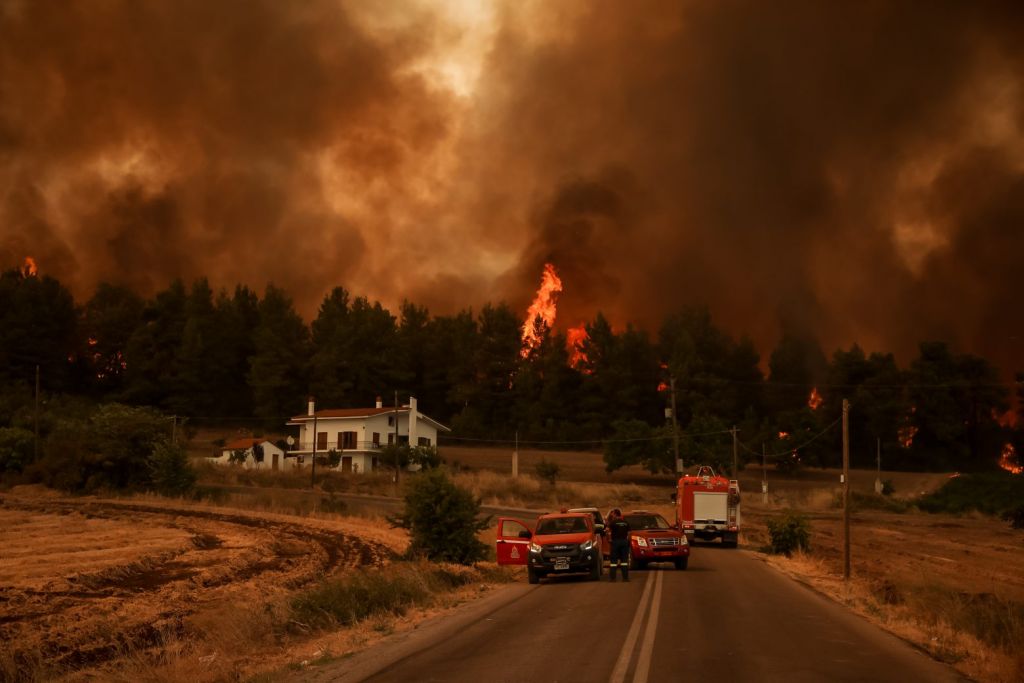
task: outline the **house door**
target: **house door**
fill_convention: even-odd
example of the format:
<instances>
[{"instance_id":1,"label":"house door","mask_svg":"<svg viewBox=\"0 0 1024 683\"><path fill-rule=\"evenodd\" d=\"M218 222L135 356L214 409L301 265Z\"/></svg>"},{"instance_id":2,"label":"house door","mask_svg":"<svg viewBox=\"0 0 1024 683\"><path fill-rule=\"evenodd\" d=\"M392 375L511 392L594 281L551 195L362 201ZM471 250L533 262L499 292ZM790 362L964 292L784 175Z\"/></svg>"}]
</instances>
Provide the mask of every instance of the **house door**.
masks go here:
<instances>
[{"instance_id":1,"label":"house door","mask_svg":"<svg viewBox=\"0 0 1024 683\"><path fill-rule=\"evenodd\" d=\"M341 466L342 472L352 472L352 456L343 456L341 460Z\"/></svg>"},{"instance_id":2,"label":"house door","mask_svg":"<svg viewBox=\"0 0 1024 683\"><path fill-rule=\"evenodd\" d=\"M279 454L275 453L272 456L272 470L276 472L279 468Z\"/></svg>"}]
</instances>

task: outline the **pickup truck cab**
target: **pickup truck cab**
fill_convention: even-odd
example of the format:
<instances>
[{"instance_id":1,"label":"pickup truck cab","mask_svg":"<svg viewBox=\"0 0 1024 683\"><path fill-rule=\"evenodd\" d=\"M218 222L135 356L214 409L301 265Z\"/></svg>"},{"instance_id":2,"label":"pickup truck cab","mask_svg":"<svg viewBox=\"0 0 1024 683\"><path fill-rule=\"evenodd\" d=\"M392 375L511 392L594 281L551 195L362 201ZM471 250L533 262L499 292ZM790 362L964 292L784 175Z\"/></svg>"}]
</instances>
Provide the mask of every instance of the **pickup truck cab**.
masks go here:
<instances>
[{"instance_id":1,"label":"pickup truck cab","mask_svg":"<svg viewBox=\"0 0 1024 683\"><path fill-rule=\"evenodd\" d=\"M496 548L497 560L500 565L527 565L529 583L536 584L542 578L555 574L588 573L590 580L599 580L603 569L601 549L601 535L595 527L594 518L590 513L577 513L564 512L541 515L532 526L521 520L510 518L498 518Z\"/></svg>"},{"instance_id":2,"label":"pickup truck cab","mask_svg":"<svg viewBox=\"0 0 1024 683\"><path fill-rule=\"evenodd\" d=\"M691 549L686 536L680 529L669 524L662 515L638 509L623 516L630 527L631 555L631 566L635 569L645 569L650 562L672 562L677 569L686 570Z\"/></svg>"},{"instance_id":3,"label":"pickup truck cab","mask_svg":"<svg viewBox=\"0 0 1024 683\"><path fill-rule=\"evenodd\" d=\"M606 561L610 556L610 537L606 529L606 522L599 509L595 507L584 507L580 508L570 508L567 512L573 512L590 513L594 518L594 522L595 528L602 538L602 551L603 557Z\"/></svg>"}]
</instances>

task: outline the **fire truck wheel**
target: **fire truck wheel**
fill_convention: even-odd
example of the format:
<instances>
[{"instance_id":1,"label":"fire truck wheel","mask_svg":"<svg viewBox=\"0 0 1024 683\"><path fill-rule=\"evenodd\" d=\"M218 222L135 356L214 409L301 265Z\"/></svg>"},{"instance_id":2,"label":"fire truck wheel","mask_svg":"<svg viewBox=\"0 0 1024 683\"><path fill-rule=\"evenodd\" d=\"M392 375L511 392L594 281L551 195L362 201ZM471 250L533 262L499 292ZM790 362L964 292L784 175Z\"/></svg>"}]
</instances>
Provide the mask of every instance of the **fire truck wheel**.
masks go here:
<instances>
[{"instance_id":1,"label":"fire truck wheel","mask_svg":"<svg viewBox=\"0 0 1024 683\"><path fill-rule=\"evenodd\" d=\"M682 558L680 559L676 559L674 563L677 570L686 570L688 565L688 558Z\"/></svg>"},{"instance_id":2,"label":"fire truck wheel","mask_svg":"<svg viewBox=\"0 0 1024 683\"><path fill-rule=\"evenodd\" d=\"M532 567L528 567L528 584L538 584L540 577L536 571Z\"/></svg>"}]
</instances>

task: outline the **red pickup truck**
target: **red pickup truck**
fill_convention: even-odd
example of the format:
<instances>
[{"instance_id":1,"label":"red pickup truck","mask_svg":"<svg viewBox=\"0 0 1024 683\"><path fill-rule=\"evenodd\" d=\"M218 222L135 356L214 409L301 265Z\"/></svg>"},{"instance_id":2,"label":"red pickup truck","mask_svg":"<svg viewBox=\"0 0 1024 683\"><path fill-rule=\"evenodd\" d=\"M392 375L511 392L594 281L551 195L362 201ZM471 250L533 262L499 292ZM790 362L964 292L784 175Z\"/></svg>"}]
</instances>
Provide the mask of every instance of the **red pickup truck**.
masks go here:
<instances>
[{"instance_id":1,"label":"red pickup truck","mask_svg":"<svg viewBox=\"0 0 1024 683\"><path fill-rule=\"evenodd\" d=\"M661 514L644 511L633 511L623 516L631 529L630 533L631 547L630 552L632 569L645 569L649 562L672 562L677 569L687 569L690 547L685 534L677 527L671 526Z\"/></svg>"},{"instance_id":2,"label":"red pickup truck","mask_svg":"<svg viewBox=\"0 0 1024 683\"><path fill-rule=\"evenodd\" d=\"M590 580L599 580L603 570L600 532L595 527L593 514L588 513L553 513L540 516L532 526L521 520L510 518L498 518L496 549L498 563L502 565L527 565L529 583L536 584L540 579L553 574L588 573Z\"/></svg>"}]
</instances>

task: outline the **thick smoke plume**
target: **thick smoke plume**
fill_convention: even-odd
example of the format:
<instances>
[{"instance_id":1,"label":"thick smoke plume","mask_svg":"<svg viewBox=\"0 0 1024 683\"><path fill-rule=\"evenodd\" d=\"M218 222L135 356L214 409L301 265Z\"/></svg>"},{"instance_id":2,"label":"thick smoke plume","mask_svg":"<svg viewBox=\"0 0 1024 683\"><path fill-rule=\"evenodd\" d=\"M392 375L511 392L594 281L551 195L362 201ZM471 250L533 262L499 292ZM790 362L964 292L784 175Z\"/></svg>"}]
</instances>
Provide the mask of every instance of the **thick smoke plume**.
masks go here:
<instances>
[{"instance_id":1,"label":"thick smoke plume","mask_svg":"<svg viewBox=\"0 0 1024 683\"><path fill-rule=\"evenodd\" d=\"M367 2L89 2L66 4L0 1L0 260L10 267L29 255L85 297L99 279L126 282L147 293L176 276L208 275L215 284L275 282L289 289L307 316L336 283L394 304L406 297L441 313L505 297L524 312L544 263L555 263L564 284L558 321L568 328L602 310L619 325L631 320L650 327L683 304L706 304L728 330L753 334L763 352L775 343L782 321L816 333L827 349L856 342L870 349L893 349L906 360L922 338L943 338L991 358L1007 372L1024 367L1024 319L1017 315L1019 263L1024 250L1024 19L1020 3L620 2L466 4L388 3L374 14Z\"/></svg>"}]
</instances>

